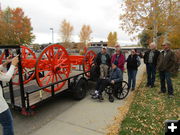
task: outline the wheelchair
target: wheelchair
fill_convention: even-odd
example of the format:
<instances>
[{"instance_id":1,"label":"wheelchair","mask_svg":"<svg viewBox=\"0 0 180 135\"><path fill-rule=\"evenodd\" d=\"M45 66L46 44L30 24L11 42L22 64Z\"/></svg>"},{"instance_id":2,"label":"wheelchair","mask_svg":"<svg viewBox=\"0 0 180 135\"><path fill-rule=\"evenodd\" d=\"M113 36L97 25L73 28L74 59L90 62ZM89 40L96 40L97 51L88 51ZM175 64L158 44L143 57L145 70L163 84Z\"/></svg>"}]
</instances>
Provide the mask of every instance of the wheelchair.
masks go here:
<instances>
[{"instance_id":1,"label":"wheelchair","mask_svg":"<svg viewBox=\"0 0 180 135\"><path fill-rule=\"evenodd\" d=\"M109 100L110 102L114 102L113 94L117 99L121 100L127 97L128 93L129 93L128 84L126 81L122 81L118 83L113 85L112 84L107 86L105 89L105 91L109 96Z\"/></svg>"}]
</instances>

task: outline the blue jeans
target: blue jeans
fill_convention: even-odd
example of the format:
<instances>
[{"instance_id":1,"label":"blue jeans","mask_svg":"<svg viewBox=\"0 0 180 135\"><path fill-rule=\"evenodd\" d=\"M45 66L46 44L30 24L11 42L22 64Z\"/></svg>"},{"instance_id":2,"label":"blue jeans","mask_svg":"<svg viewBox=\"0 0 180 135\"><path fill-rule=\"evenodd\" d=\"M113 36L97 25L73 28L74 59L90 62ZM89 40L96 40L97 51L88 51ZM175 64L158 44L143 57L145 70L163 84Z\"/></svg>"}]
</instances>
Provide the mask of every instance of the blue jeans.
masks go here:
<instances>
[{"instance_id":1,"label":"blue jeans","mask_svg":"<svg viewBox=\"0 0 180 135\"><path fill-rule=\"evenodd\" d=\"M156 68L154 64L146 64L147 76L147 85L149 86L151 86L149 85L154 86L155 78L156 72Z\"/></svg>"},{"instance_id":2,"label":"blue jeans","mask_svg":"<svg viewBox=\"0 0 180 135\"><path fill-rule=\"evenodd\" d=\"M165 93L166 92L166 88L165 81L165 79L167 83L168 93L169 95L173 95L173 88L171 78L171 73L170 72L160 71L159 75L160 74L161 91L161 92Z\"/></svg>"},{"instance_id":3,"label":"blue jeans","mask_svg":"<svg viewBox=\"0 0 180 135\"><path fill-rule=\"evenodd\" d=\"M126 70L128 71L128 87L130 90L131 86L131 84L133 89L134 89L136 85L136 78L137 70L130 69Z\"/></svg>"},{"instance_id":4,"label":"blue jeans","mask_svg":"<svg viewBox=\"0 0 180 135\"><path fill-rule=\"evenodd\" d=\"M12 116L10 111L8 108L7 110L1 113L0 114L0 124L2 125L3 129L3 135L14 135L13 122Z\"/></svg>"}]
</instances>

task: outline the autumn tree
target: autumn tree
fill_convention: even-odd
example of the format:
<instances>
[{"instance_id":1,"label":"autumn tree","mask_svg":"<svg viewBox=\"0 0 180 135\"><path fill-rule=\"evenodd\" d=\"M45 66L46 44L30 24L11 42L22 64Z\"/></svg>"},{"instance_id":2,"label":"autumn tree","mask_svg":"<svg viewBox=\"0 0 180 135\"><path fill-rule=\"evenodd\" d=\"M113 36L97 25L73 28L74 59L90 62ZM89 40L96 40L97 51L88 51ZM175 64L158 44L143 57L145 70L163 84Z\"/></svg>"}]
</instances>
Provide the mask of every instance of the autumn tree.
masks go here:
<instances>
[{"instance_id":1,"label":"autumn tree","mask_svg":"<svg viewBox=\"0 0 180 135\"><path fill-rule=\"evenodd\" d=\"M147 48L150 42L150 36L147 31L144 30L143 32L138 35L139 41L141 46L142 46L146 48Z\"/></svg>"},{"instance_id":2,"label":"autumn tree","mask_svg":"<svg viewBox=\"0 0 180 135\"><path fill-rule=\"evenodd\" d=\"M63 42L65 47L69 48L70 47L70 43L73 30L73 26L70 24L71 23L65 20L63 20L60 27L60 34L62 41Z\"/></svg>"},{"instance_id":3,"label":"autumn tree","mask_svg":"<svg viewBox=\"0 0 180 135\"><path fill-rule=\"evenodd\" d=\"M150 36L151 40L157 43L163 39L168 39L170 38L170 34L172 34L175 29L176 26L179 25L180 19L178 10L179 8L178 0L124 0L123 4L122 5L123 11L120 16L120 27L124 30L130 34L135 34L140 32L141 31L145 30Z\"/></svg>"},{"instance_id":4,"label":"autumn tree","mask_svg":"<svg viewBox=\"0 0 180 135\"><path fill-rule=\"evenodd\" d=\"M108 35L107 40L108 38L108 44L107 42L108 46L115 46L115 45L117 42L117 32L112 33L111 31Z\"/></svg>"},{"instance_id":5,"label":"autumn tree","mask_svg":"<svg viewBox=\"0 0 180 135\"><path fill-rule=\"evenodd\" d=\"M92 32L90 25L83 25L81 29L79 37L80 37L80 40L83 44L84 42L84 46L85 44L87 47L87 45L90 40L90 36Z\"/></svg>"},{"instance_id":6,"label":"autumn tree","mask_svg":"<svg viewBox=\"0 0 180 135\"><path fill-rule=\"evenodd\" d=\"M16 8L14 9L8 8L3 11L0 11L0 44L5 45L27 45L31 43L35 37L32 32L32 30L33 30L31 25L30 18L29 18L26 16L21 8Z\"/></svg>"}]
</instances>

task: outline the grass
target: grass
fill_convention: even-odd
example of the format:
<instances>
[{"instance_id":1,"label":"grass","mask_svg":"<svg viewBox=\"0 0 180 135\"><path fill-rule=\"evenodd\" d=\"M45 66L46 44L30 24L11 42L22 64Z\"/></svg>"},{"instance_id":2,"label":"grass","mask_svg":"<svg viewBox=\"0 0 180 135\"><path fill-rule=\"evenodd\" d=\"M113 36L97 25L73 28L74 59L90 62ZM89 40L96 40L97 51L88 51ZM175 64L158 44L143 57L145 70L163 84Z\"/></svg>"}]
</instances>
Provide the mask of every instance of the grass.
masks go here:
<instances>
[{"instance_id":1,"label":"grass","mask_svg":"<svg viewBox=\"0 0 180 135\"><path fill-rule=\"evenodd\" d=\"M144 81L136 92L136 94L133 102L130 107L129 111L122 123L121 128L119 132L119 135L163 135L165 130L164 127L164 121L167 120L175 120L180 119L180 71L176 76L172 78L174 90L174 95L176 95L172 98L168 98L167 92L166 94L157 94L160 90L159 76L156 81L157 81L156 86L155 88L145 88L146 82Z\"/></svg>"}]
</instances>

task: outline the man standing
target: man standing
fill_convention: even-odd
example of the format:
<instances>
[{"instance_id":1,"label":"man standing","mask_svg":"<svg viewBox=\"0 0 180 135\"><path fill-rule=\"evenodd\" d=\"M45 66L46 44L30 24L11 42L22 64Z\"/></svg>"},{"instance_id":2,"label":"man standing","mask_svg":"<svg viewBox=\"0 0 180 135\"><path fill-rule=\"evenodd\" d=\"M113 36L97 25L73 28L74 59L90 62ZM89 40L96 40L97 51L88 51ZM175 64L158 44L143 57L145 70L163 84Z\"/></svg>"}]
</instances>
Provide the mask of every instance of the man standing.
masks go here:
<instances>
[{"instance_id":1,"label":"man standing","mask_svg":"<svg viewBox=\"0 0 180 135\"><path fill-rule=\"evenodd\" d=\"M96 59L95 58L95 63L99 68L100 66L100 79L105 79L107 77L109 68L111 63L110 62L110 57L108 53L107 52L107 48L106 47L102 47L102 51L98 53Z\"/></svg>"},{"instance_id":2,"label":"man standing","mask_svg":"<svg viewBox=\"0 0 180 135\"><path fill-rule=\"evenodd\" d=\"M111 64L115 62L116 60L118 64L118 68L121 69L122 73L124 71L125 57L122 53L120 47L120 45L116 45L115 47L116 49L116 53L112 56L111 60Z\"/></svg>"},{"instance_id":3,"label":"man standing","mask_svg":"<svg viewBox=\"0 0 180 135\"><path fill-rule=\"evenodd\" d=\"M156 72L157 60L160 53L157 49L156 51L156 45L153 41L151 44L150 42L149 48L150 46L150 50L146 51L144 55L144 63L146 64L147 76L147 82L146 86L148 87L152 87L150 88L154 87L155 79Z\"/></svg>"},{"instance_id":4,"label":"man standing","mask_svg":"<svg viewBox=\"0 0 180 135\"><path fill-rule=\"evenodd\" d=\"M128 89L133 88L131 89L132 91L135 90L136 82L136 75L138 70L138 66L139 67L141 63L140 61L140 57L137 55L135 50L133 50L135 49L131 50L131 53L128 57L126 61L127 63L128 78Z\"/></svg>"},{"instance_id":5,"label":"man standing","mask_svg":"<svg viewBox=\"0 0 180 135\"><path fill-rule=\"evenodd\" d=\"M175 56L174 52L171 51L170 48L171 43L168 41L167 41L162 44L164 45L162 45L164 50L160 53L160 55L158 59L158 63L157 68L159 71L160 77L161 89L160 93L164 93L166 92L165 79L167 83L168 93L169 97L173 97L173 87L171 79L171 72L173 72L175 63Z\"/></svg>"}]
</instances>

